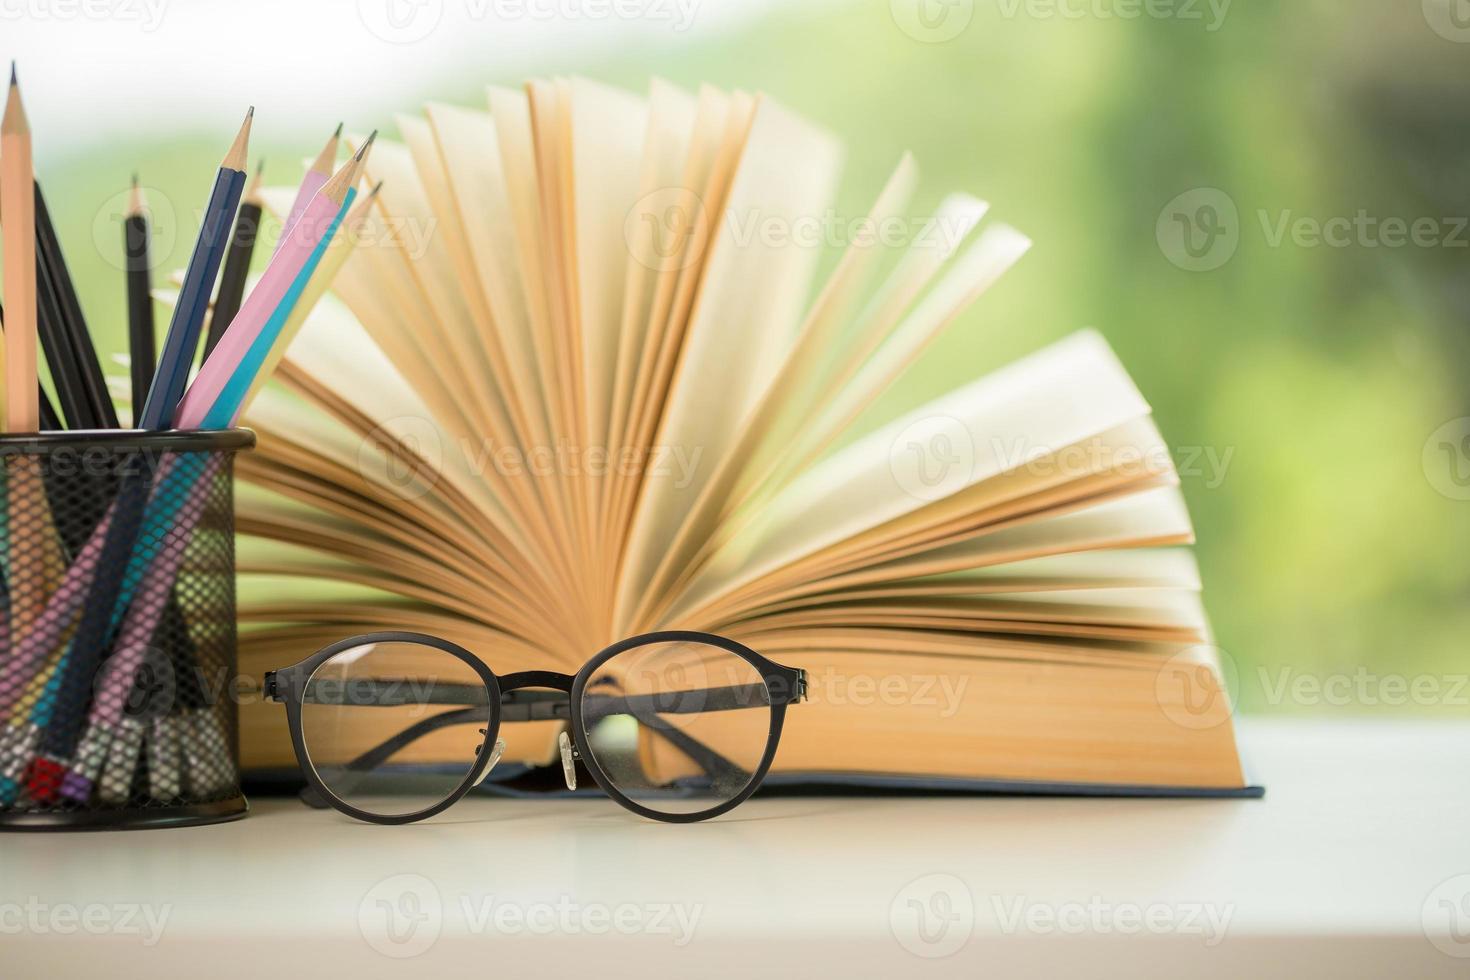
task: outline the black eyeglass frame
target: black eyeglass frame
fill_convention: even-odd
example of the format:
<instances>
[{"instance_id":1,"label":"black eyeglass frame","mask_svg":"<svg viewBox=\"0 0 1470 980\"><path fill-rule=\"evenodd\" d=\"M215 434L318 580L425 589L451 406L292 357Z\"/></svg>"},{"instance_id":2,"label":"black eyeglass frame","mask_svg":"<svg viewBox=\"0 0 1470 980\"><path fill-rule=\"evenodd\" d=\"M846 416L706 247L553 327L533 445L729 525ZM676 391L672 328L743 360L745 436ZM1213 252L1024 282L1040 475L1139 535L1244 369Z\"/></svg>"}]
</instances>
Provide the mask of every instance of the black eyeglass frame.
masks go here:
<instances>
[{"instance_id":1,"label":"black eyeglass frame","mask_svg":"<svg viewBox=\"0 0 1470 980\"><path fill-rule=\"evenodd\" d=\"M536 669L498 676L481 660L451 641L431 635L405 631L381 631L349 637L331 644L291 667L265 672L264 699L285 704L294 753L311 789L340 812L363 821L385 825L400 825L420 821L441 813L464 797L483 778L500 729L506 696L526 688L543 688L566 693L574 756L584 764L600 788L622 806L644 817L670 823L691 823L719 816L742 803L758 789L772 765L779 743L787 705L806 700L806 671L774 662L738 642L714 633L671 629L632 636L608 646L587 661L575 675ZM647 808L620 791L590 751L581 751L589 743L581 712L585 686L598 668L620 654L638 647L669 642L699 643L717 647L749 663L761 676L769 695L770 727L764 752L748 783L736 796L706 810L672 814ZM343 652L364 645L395 642L426 645L453 656L469 666L486 686L489 718L472 768L460 785L443 800L422 810L405 814L385 815L362 810L335 795L320 777L306 747L302 723L302 710L309 681L319 667Z\"/></svg>"}]
</instances>

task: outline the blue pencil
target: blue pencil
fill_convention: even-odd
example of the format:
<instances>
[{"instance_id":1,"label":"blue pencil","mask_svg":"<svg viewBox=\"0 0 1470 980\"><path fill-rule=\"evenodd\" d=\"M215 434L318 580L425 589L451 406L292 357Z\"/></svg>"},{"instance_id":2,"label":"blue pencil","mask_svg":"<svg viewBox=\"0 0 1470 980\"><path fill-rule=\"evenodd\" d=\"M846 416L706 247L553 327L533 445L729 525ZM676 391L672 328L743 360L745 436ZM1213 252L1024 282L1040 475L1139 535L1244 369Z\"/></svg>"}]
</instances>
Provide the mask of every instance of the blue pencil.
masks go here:
<instances>
[{"instance_id":1,"label":"blue pencil","mask_svg":"<svg viewBox=\"0 0 1470 980\"><path fill-rule=\"evenodd\" d=\"M204 216L203 224L190 259L153 380L138 423L139 428L152 430L167 429L184 391L191 366L194 360L213 288L233 224L235 212L244 188L246 151L253 114L253 106L247 114L241 129L220 167Z\"/></svg>"}]
</instances>

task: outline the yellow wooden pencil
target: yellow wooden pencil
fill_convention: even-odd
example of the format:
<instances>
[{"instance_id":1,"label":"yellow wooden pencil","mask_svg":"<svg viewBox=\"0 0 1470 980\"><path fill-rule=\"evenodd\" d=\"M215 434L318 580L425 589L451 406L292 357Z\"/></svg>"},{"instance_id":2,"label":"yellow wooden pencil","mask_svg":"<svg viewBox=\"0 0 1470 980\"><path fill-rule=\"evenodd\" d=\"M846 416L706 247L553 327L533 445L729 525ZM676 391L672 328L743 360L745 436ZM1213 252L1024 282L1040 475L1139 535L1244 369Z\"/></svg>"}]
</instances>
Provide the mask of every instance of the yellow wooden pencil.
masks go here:
<instances>
[{"instance_id":1,"label":"yellow wooden pencil","mask_svg":"<svg viewBox=\"0 0 1470 980\"><path fill-rule=\"evenodd\" d=\"M11 432L39 431L39 392L37 378L37 316L34 183L30 131L20 96L14 62L3 116L0 122L0 232L3 236L3 286L7 306L4 336L5 430ZM44 604L48 587L60 573L60 558L39 464L33 456L13 456L6 472L11 582L11 611L10 634L12 642L25 635Z\"/></svg>"},{"instance_id":2,"label":"yellow wooden pencil","mask_svg":"<svg viewBox=\"0 0 1470 980\"><path fill-rule=\"evenodd\" d=\"M0 121L0 213L4 214L3 229L4 264L3 283L6 306L5 355L6 407L5 428L12 432L31 432L39 430L39 409L37 379L37 317L34 187L30 130L20 98L14 63L3 117Z\"/></svg>"}]
</instances>

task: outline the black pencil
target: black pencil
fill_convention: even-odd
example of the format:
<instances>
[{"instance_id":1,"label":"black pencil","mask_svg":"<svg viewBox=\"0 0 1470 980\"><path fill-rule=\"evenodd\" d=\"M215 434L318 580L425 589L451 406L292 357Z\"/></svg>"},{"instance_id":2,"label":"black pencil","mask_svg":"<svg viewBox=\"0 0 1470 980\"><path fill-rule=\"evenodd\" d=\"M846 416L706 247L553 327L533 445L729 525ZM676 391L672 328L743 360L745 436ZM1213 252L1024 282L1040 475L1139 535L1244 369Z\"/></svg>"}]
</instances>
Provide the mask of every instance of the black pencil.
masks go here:
<instances>
[{"instance_id":1,"label":"black pencil","mask_svg":"<svg viewBox=\"0 0 1470 980\"><path fill-rule=\"evenodd\" d=\"M254 177L239 208L232 236L228 245L220 281L200 362L208 357L237 313L241 305L263 210L259 194L263 169L263 160L257 167Z\"/></svg>"},{"instance_id":2,"label":"black pencil","mask_svg":"<svg viewBox=\"0 0 1470 980\"><path fill-rule=\"evenodd\" d=\"M146 400L149 387L156 369L156 348L150 276L149 245L149 228L142 191L134 175L128 209L124 219L124 239L129 338L131 393L132 409L135 421Z\"/></svg>"},{"instance_id":3,"label":"black pencil","mask_svg":"<svg viewBox=\"0 0 1470 980\"><path fill-rule=\"evenodd\" d=\"M56 294L46 252L38 246L36 258L36 312L38 339L47 362L65 427L75 429L92 427L93 416L84 385L76 368L77 359L72 347L69 333L62 324L64 314Z\"/></svg>"},{"instance_id":4,"label":"black pencil","mask_svg":"<svg viewBox=\"0 0 1470 980\"><path fill-rule=\"evenodd\" d=\"M44 258L38 248L36 265L37 279L36 306L38 339L48 365L66 428L90 428L91 413L82 384L75 370L76 360L71 350L69 339L61 324L62 314L54 293L50 276Z\"/></svg>"},{"instance_id":5,"label":"black pencil","mask_svg":"<svg viewBox=\"0 0 1470 980\"><path fill-rule=\"evenodd\" d=\"M38 298L46 292L39 281L44 279L49 286L50 303L59 320L51 328L60 332L59 342L47 347L48 357L59 393L61 382L56 377L58 365L51 355L51 346L56 347L63 360L61 368L69 383L78 389L76 396L85 406L83 417L75 422L67 412L68 422L74 427L99 428L118 428L118 421L92 341L40 186L39 181L35 185L35 227L38 279Z\"/></svg>"}]
</instances>

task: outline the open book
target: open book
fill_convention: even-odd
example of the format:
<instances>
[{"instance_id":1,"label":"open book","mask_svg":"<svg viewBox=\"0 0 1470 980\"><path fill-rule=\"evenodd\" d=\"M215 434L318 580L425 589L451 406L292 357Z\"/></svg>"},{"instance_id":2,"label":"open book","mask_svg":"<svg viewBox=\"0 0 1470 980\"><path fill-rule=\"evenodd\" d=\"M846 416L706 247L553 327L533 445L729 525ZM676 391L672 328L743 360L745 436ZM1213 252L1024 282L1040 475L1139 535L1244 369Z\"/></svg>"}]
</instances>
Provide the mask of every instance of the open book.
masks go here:
<instances>
[{"instance_id":1,"label":"open book","mask_svg":"<svg viewBox=\"0 0 1470 980\"><path fill-rule=\"evenodd\" d=\"M430 105L422 117L398 119L402 142L379 140L367 169L383 189L333 287L244 416L261 442L237 464L242 671L257 676L351 633L393 628L435 633L464 645L501 673L538 667L571 672L610 641L660 627L717 631L809 674L809 701L788 717L772 778L1233 792L1245 786L1190 553L1191 529L1169 455L1141 396L1100 336L1086 331L889 420L867 411L1029 247L1023 234L985 219L986 203L955 193L926 215L910 210L919 168L907 155L873 196L868 218L835 250L815 228L830 211L842 155L833 138L763 96L653 83L645 98L577 78L490 89L484 108ZM250 704L242 709L242 755L246 769L295 768L281 716ZM547 722L508 727L506 761L550 762L558 729ZM660 743L644 753L662 772L679 768L678 752ZM284 210L289 190L266 201Z\"/></svg>"}]
</instances>

